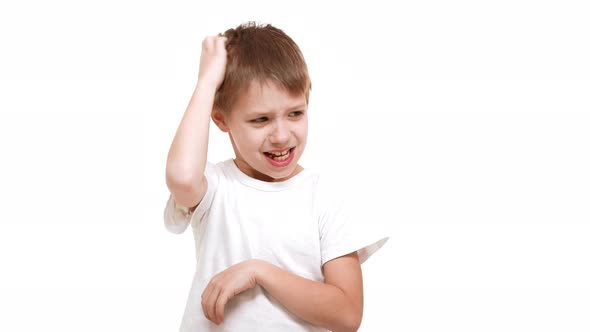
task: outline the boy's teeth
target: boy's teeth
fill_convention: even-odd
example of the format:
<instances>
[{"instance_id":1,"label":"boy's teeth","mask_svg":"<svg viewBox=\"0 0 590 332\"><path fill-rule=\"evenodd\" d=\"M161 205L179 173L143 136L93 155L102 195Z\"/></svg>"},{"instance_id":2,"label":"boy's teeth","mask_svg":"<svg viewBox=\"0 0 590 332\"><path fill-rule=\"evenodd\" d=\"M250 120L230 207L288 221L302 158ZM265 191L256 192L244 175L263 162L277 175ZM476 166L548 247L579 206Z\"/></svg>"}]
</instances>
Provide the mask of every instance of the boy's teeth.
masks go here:
<instances>
[{"instance_id":1,"label":"boy's teeth","mask_svg":"<svg viewBox=\"0 0 590 332\"><path fill-rule=\"evenodd\" d=\"M290 153L290 149L280 153L271 152L267 153L275 160L280 161L287 159Z\"/></svg>"},{"instance_id":2,"label":"boy's teeth","mask_svg":"<svg viewBox=\"0 0 590 332\"><path fill-rule=\"evenodd\" d=\"M283 152L269 152L269 154L271 154L275 156L279 156L288 154L290 150L287 150Z\"/></svg>"}]
</instances>

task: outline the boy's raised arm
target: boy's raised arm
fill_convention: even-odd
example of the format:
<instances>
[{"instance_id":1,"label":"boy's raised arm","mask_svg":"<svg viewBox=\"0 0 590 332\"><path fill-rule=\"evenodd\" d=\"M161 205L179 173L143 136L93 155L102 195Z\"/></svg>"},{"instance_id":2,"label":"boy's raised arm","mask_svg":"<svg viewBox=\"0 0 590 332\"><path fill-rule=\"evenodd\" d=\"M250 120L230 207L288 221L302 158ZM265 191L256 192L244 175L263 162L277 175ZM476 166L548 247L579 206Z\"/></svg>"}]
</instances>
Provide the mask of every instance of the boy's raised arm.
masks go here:
<instances>
[{"instance_id":1,"label":"boy's raised arm","mask_svg":"<svg viewBox=\"0 0 590 332\"><path fill-rule=\"evenodd\" d=\"M200 61L198 83L176 133L169 151L166 166L166 183L173 197L178 204L187 207L194 207L200 202L207 190L207 184L204 175L207 157L210 118L213 106L215 94L224 79L227 56L225 45L226 38L221 36L209 36L203 40Z\"/></svg>"}]
</instances>

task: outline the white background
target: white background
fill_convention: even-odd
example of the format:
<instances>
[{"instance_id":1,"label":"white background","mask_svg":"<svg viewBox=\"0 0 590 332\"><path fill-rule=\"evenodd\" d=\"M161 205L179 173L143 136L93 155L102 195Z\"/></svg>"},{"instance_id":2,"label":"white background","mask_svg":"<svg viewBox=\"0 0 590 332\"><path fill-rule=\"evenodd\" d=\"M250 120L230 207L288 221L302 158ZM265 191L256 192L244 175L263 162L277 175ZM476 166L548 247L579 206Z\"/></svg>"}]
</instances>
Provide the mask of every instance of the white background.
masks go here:
<instances>
[{"instance_id":1,"label":"white background","mask_svg":"<svg viewBox=\"0 0 590 332\"><path fill-rule=\"evenodd\" d=\"M363 266L365 282L365 313L361 331L590 331L590 60L590 13L581 1L410 1L396 2L214 1L24 1L0 4L0 331L177 331L194 271L194 244L190 231L179 236L165 231L162 212L169 194L165 182L165 163L170 144L195 85L202 39L249 20L275 24L293 37L306 56L313 82L310 104L310 134L303 167L343 173L343 186L354 184L367 203L367 217L384 225L391 240ZM211 130L210 160L217 161L233 156L228 140L216 129Z\"/></svg>"}]
</instances>

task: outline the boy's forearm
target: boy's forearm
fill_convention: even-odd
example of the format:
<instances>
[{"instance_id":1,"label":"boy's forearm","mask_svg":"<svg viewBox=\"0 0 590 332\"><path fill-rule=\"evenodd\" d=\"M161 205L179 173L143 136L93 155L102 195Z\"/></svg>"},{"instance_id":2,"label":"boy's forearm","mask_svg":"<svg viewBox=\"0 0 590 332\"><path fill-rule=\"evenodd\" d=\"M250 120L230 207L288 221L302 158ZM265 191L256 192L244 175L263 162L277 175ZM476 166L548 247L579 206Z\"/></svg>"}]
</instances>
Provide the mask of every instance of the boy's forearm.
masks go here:
<instances>
[{"instance_id":1,"label":"boy's forearm","mask_svg":"<svg viewBox=\"0 0 590 332\"><path fill-rule=\"evenodd\" d=\"M334 332L356 331L360 322L362 314L353 304L341 289L332 285L307 279L282 269L270 263L260 260L256 260L256 282L291 312L304 320L316 325L327 328Z\"/></svg>"},{"instance_id":2,"label":"boy's forearm","mask_svg":"<svg viewBox=\"0 0 590 332\"><path fill-rule=\"evenodd\" d=\"M203 176L206 164L207 158L210 119L215 93L215 87L211 86L198 84L194 92L175 135L168 154L166 170L166 176L168 184L184 184L194 182L198 176Z\"/></svg>"}]
</instances>

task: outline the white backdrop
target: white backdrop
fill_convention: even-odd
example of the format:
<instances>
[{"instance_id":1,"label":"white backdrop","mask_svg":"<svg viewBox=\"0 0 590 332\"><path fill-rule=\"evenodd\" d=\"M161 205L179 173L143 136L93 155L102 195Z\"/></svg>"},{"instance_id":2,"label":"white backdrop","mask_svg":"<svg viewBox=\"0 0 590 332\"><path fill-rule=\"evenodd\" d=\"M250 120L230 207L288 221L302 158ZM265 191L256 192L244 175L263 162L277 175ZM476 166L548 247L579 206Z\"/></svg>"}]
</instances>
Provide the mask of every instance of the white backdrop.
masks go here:
<instances>
[{"instance_id":1,"label":"white backdrop","mask_svg":"<svg viewBox=\"0 0 590 332\"><path fill-rule=\"evenodd\" d=\"M385 225L391 240L363 266L365 285L365 313L361 331L590 331L590 88L590 13L581 1L427 1L387 2L175 1L8 1L0 4L0 257L0 331L177 331L194 271L194 245L190 231L179 236L165 231L162 216L168 193L165 183L165 162L172 139L196 83L201 39L249 20L272 23L291 35L305 53L314 85L310 101L310 135L302 166L343 173L343 183L358 186L359 195L368 201L367 217ZM233 156L228 140L215 128L211 130L210 160L217 161Z\"/></svg>"}]
</instances>

